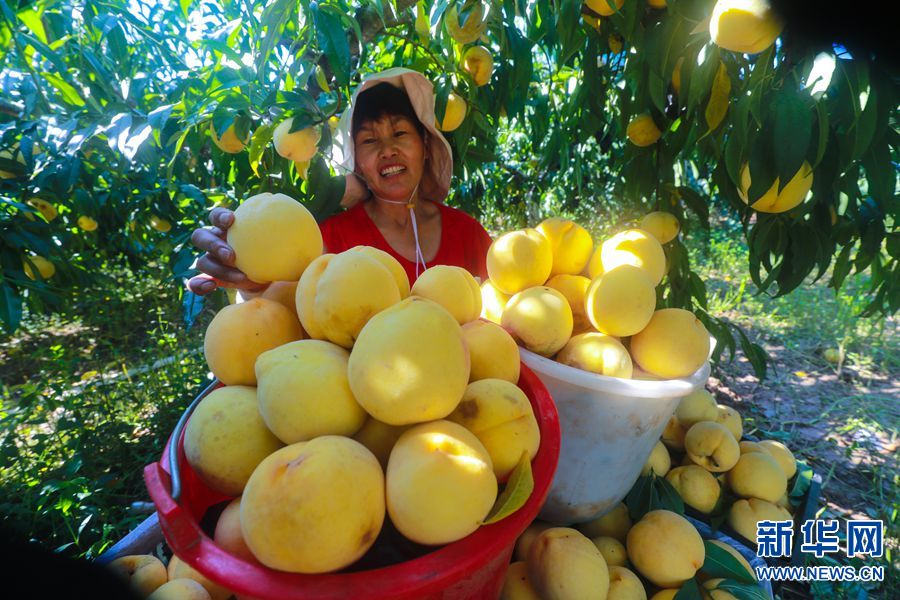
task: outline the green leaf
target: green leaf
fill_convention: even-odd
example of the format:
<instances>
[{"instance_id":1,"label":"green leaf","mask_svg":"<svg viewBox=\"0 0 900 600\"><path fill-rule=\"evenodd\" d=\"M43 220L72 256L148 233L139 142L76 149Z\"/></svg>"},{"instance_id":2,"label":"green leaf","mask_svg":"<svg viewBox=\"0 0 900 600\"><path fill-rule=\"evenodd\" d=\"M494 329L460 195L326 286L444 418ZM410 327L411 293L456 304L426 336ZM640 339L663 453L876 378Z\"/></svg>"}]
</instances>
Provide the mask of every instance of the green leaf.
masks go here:
<instances>
[{"instance_id":1,"label":"green leaf","mask_svg":"<svg viewBox=\"0 0 900 600\"><path fill-rule=\"evenodd\" d=\"M263 124L254 131L251 142L249 152L249 163L255 175L260 176L258 169L260 161L265 150L272 138L276 125L272 124Z\"/></svg>"},{"instance_id":2,"label":"green leaf","mask_svg":"<svg viewBox=\"0 0 900 600\"><path fill-rule=\"evenodd\" d=\"M36 8L31 8L19 11L17 16L38 39L45 44L49 43L42 20L42 16L44 11L43 7Z\"/></svg>"},{"instance_id":3,"label":"green leaf","mask_svg":"<svg viewBox=\"0 0 900 600\"><path fill-rule=\"evenodd\" d=\"M47 72L41 72L40 75L59 92L63 100L69 104L80 107L85 105L85 101L74 87L64 80L58 74Z\"/></svg>"},{"instance_id":4,"label":"green leaf","mask_svg":"<svg viewBox=\"0 0 900 600\"><path fill-rule=\"evenodd\" d=\"M797 473L795 474L794 483L788 496L792 499L797 499L801 498L805 495L811 484L814 473L811 467L806 463L802 461L797 461Z\"/></svg>"},{"instance_id":5,"label":"green leaf","mask_svg":"<svg viewBox=\"0 0 900 600\"><path fill-rule=\"evenodd\" d=\"M758 583L751 584L743 583L739 583L735 581L726 580L720 582L715 589L719 589L732 595L738 600L770 600L770 596L766 592Z\"/></svg>"},{"instance_id":6,"label":"green leaf","mask_svg":"<svg viewBox=\"0 0 900 600\"><path fill-rule=\"evenodd\" d=\"M798 94L783 90L775 99L775 110L773 144L774 161L777 166L777 174L780 179L779 191L788 184L804 162L812 133L812 113Z\"/></svg>"},{"instance_id":7,"label":"green leaf","mask_svg":"<svg viewBox=\"0 0 900 600\"><path fill-rule=\"evenodd\" d=\"M709 201L702 196L692 188L685 186L678 186L677 191L678 195L684 202L687 207L698 216L705 229L709 229Z\"/></svg>"},{"instance_id":8,"label":"green leaf","mask_svg":"<svg viewBox=\"0 0 900 600\"><path fill-rule=\"evenodd\" d=\"M670 482L663 477L653 475L653 484L657 502L654 503L653 509L663 509L683 515L685 511L685 506L683 500L678 492Z\"/></svg>"},{"instance_id":9,"label":"green leaf","mask_svg":"<svg viewBox=\"0 0 900 600\"><path fill-rule=\"evenodd\" d=\"M737 328L741 343L741 348L753 367L756 375L760 380L765 379L767 368L767 355L761 346L750 341L750 340L741 328Z\"/></svg>"},{"instance_id":10,"label":"green leaf","mask_svg":"<svg viewBox=\"0 0 900 600\"><path fill-rule=\"evenodd\" d=\"M3 280L0 284L0 318L8 332L13 332L18 328L21 322L22 314L22 299L14 289ZM36 268L32 267L35 272L37 272Z\"/></svg>"},{"instance_id":11,"label":"green leaf","mask_svg":"<svg viewBox=\"0 0 900 600\"><path fill-rule=\"evenodd\" d=\"M333 13L321 7L312 11L316 27L317 38L319 45L324 51L336 81L341 86L348 86L350 81L351 56L349 43L339 15Z\"/></svg>"},{"instance_id":12,"label":"green leaf","mask_svg":"<svg viewBox=\"0 0 900 600\"><path fill-rule=\"evenodd\" d=\"M817 150L814 162L812 166L813 170L817 168L824 156L826 151L829 139L829 118L828 111L824 97L816 103L816 108L818 128Z\"/></svg>"},{"instance_id":13,"label":"green leaf","mask_svg":"<svg viewBox=\"0 0 900 600\"><path fill-rule=\"evenodd\" d=\"M258 43L259 50L256 59L256 68L260 78L264 76L271 52L280 40L286 23L293 19L298 4L297 0L275 0L275 2L267 5L262 15L257 35L261 39Z\"/></svg>"},{"instance_id":14,"label":"green leaf","mask_svg":"<svg viewBox=\"0 0 900 600\"><path fill-rule=\"evenodd\" d=\"M673 600L703 600L700 589L696 579L693 578L682 584L679 590L673 598Z\"/></svg>"},{"instance_id":15,"label":"green leaf","mask_svg":"<svg viewBox=\"0 0 900 600\"><path fill-rule=\"evenodd\" d=\"M648 512L652 510L653 492L651 477L641 475L637 480L628 493L625 499L625 503L628 508L629 515L633 522L637 522Z\"/></svg>"},{"instance_id":16,"label":"green leaf","mask_svg":"<svg viewBox=\"0 0 900 600\"><path fill-rule=\"evenodd\" d=\"M704 539L705 553L705 559L700 571L712 579L719 578L734 579L738 581L755 584L756 580L753 574L749 573L743 565L732 555L724 549Z\"/></svg>"},{"instance_id":17,"label":"green leaf","mask_svg":"<svg viewBox=\"0 0 900 600\"><path fill-rule=\"evenodd\" d=\"M519 510L527 501L533 492L534 482L528 451L523 451L518 463L510 475L503 492L498 497L491 511L482 524L489 524L497 522Z\"/></svg>"}]
</instances>

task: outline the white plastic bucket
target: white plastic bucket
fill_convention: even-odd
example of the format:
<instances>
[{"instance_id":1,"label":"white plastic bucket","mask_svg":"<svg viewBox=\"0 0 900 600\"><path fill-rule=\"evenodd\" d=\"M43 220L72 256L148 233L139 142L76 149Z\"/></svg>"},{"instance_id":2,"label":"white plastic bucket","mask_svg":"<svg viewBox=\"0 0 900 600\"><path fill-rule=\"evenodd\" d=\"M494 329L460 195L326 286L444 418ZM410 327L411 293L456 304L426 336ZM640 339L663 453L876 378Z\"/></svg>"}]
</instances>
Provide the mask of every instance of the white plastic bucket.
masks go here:
<instances>
[{"instance_id":1,"label":"white plastic bucket","mask_svg":"<svg viewBox=\"0 0 900 600\"><path fill-rule=\"evenodd\" d=\"M660 381L633 380L603 376L567 366L520 348L522 361L540 378L552 396L559 414L561 433L561 448L557 470L548 496L539 517L554 524L569 524L587 521L600 516L622 501L637 479L652 450L682 397L705 384L710 372L708 362L689 378Z\"/></svg>"}]
</instances>

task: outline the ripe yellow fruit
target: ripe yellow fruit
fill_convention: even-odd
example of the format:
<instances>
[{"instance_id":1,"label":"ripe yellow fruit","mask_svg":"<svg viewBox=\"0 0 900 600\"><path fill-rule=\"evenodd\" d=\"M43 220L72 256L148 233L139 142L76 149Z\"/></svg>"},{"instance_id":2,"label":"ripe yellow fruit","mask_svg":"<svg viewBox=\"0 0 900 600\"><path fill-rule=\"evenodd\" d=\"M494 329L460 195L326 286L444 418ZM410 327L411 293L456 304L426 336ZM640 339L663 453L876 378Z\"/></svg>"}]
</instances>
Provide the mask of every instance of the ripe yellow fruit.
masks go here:
<instances>
[{"instance_id":1,"label":"ripe yellow fruit","mask_svg":"<svg viewBox=\"0 0 900 600\"><path fill-rule=\"evenodd\" d=\"M259 412L255 387L231 385L213 391L200 402L188 421L185 431L184 450L188 462L201 479L211 488L221 493L232 496L241 494L249 478L262 460L284 445L267 427Z\"/></svg>"},{"instance_id":2,"label":"ripe yellow fruit","mask_svg":"<svg viewBox=\"0 0 900 600\"><path fill-rule=\"evenodd\" d=\"M610 600L646 600L647 596L642 582L632 571L622 566L609 565L609 570L610 584L607 597Z\"/></svg>"},{"instance_id":3,"label":"ripe yellow fruit","mask_svg":"<svg viewBox=\"0 0 900 600\"><path fill-rule=\"evenodd\" d=\"M336 255L325 255L313 261L301 277L297 289L297 309L303 327L313 337L327 340L349 349L353 347L362 330L372 316L401 301L401 294L394 276L382 263L365 252L355 251L351 249Z\"/></svg>"},{"instance_id":4,"label":"ripe yellow fruit","mask_svg":"<svg viewBox=\"0 0 900 600\"><path fill-rule=\"evenodd\" d=\"M667 0L648 0L648 5L654 8L666 8L667 6Z\"/></svg>"},{"instance_id":5,"label":"ripe yellow fruit","mask_svg":"<svg viewBox=\"0 0 900 600\"><path fill-rule=\"evenodd\" d=\"M696 465L674 467L666 476L667 481L673 485L685 503L702 513L707 514L713 510L717 503L721 494L721 488L715 477L708 470Z\"/></svg>"},{"instance_id":6,"label":"ripe yellow fruit","mask_svg":"<svg viewBox=\"0 0 900 600\"><path fill-rule=\"evenodd\" d=\"M526 561L531 545L538 535L544 531L555 526L555 525L545 522L539 520L535 520L530 524L517 540L514 551L514 556L516 561Z\"/></svg>"},{"instance_id":7,"label":"ripe yellow fruit","mask_svg":"<svg viewBox=\"0 0 900 600\"><path fill-rule=\"evenodd\" d=\"M761 52L773 44L783 28L783 24L772 10L768 0L718 0L713 10L709 25L710 36L713 42L722 48L740 53L753 54Z\"/></svg>"},{"instance_id":8,"label":"ripe yellow fruit","mask_svg":"<svg viewBox=\"0 0 900 600\"><path fill-rule=\"evenodd\" d=\"M748 540L757 543L757 523L762 520L777 521L792 520L790 512L767 501L755 498L737 500L732 506L728 515L728 523L735 531Z\"/></svg>"},{"instance_id":9,"label":"ripe yellow fruit","mask_svg":"<svg viewBox=\"0 0 900 600\"><path fill-rule=\"evenodd\" d=\"M670 308L657 310L646 327L632 337L630 349L635 362L648 372L666 378L674 378L685 377L695 372L707 361L710 350L710 337L705 327L694 314L687 310Z\"/></svg>"},{"instance_id":10,"label":"ripe yellow fruit","mask_svg":"<svg viewBox=\"0 0 900 600\"><path fill-rule=\"evenodd\" d=\"M250 138L249 131L247 137L243 140L239 139L236 133L234 123L232 123L220 138L212 122L210 122L209 132L215 145L221 150L226 153L235 154L241 152L249 141Z\"/></svg>"},{"instance_id":11,"label":"ripe yellow fruit","mask_svg":"<svg viewBox=\"0 0 900 600\"><path fill-rule=\"evenodd\" d=\"M221 513L215 527L213 539L218 546L227 552L244 560L252 562L256 560L243 537L240 521L240 504L241 496L232 500Z\"/></svg>"},{"instance_id":12,"label":"ripe yellow fruit","mask_svg":"<svg viewBox=\"0 0 900 600\"><path fill-rule=\"evenodd\" d=\"M369 416L362 428L352 438L371 451L378 460L383 469L387 468L388 461L392 448L401 435L411 427L409 426L397 426L389 425Z\"/></svg>"},{"instance_id":13,"label":"ripe yellow fruit","mask_svg":"<svg viewBox=\"0 0 900 600\"><path fill-rule=\"evenodd\" d=\"M744 441L740 441L739 444L740 450L742 455L753 452L766 452L759 446L760 445L756 442L746 440Z\"/></svg>"},{"instance_id":14,"label":"ripe yellow fruit","mask_svg":"<svg viewBox=\"0 0 900 600\"><path fill-rule=\"evenodd\" d=\"M323 246L321 232L315 219L306 207L287 195L263 193L247 198L234 212L234 220L226 235L226 241L234 250L235 266L246 274L251 280L262 283L277 281L297 281L312 260L322 254Z\"/></svg>"},{"instance_id":15,"label":"ripe yellow fruit","mask_svg":"<svg viewBox=\"0 0 900 600\"><path fill-rule=\"evenodd\" d=\"M652 118L649 114L645 113L633 118L629 123L626 129L626 135L630 142L640 147L645 147L650 146L657 142L661 136L662 132L657 126Z\"/></svg>"},{"instance_id":16,"label":"ripe yellow fruit","mask_svg":"<svg viewBox=\"0 0 900 600\"><path fill-rule=\"evenodd\" d=\"M612 15L623 6L625 0L614 0L615 8L613 8L612 3L608 0L585 0L585 4L596 13L602 16L610 16Z\"/></svg>"},{"instance_id":17,"label":"ripe yellow fruit","mask_svg":"<svg viewBox=\"0 0 900 600\"><path fill-rule=\"evenodd\" d=\"M504 234L492 243L487 254L487 270L492 284L501 292L510 296L530 287L543 285L550 276L553 264L552 246L545 236L535 229L525 229Z\"/></svg>"},{"instance_id":18,"label":"ripe yellow fruit","mask_svg":"<svg viewBox=\"0 0 900 600\"><path fill-rule=\"evenodd\" d=\"M163 584L145 599L148 600L211 600L210 595L204 587L198 582L193 579L185 578L173 579Z\"/></svg>"},{"instance_id":19,"label":"ripe yellow fruit","mask_svg":"<svg viewBox=\"0 0 900 600\"><path fill-rule=\"evenodd\" d=\"M479 39L485 31L487 26L487 22L484 18L484 7L481 2L477 2L472 8L464 22L464 24L460 26L458 11L455 5L448 9L444 14L444 22L448 32L457 43L463 45L471 43Z\"/></svg>"},{"instance_id":20,"label":"ripe yellow fruit","mask_svg":"<svg viewBox=\"0 0 900 600\"><path fill-rule=\"evenodd\" d=\"M29 261L34 264L42 280L47 280L55 274L56 270L55 265L49 260L39 255L28 255L27 260L23 260L23 269L26 276L32 280L36 280L35 273Z\"/></svg>"},{"instance_id":21,"label":"ripe yellow fruit","mask_svg":"<svg viewBox=\"0 0 900 600\"><path fill-rule=\"evenodd\" d=\"M631 358L627 350L618 339L601 333L589 332L573 336L560 351L556 359L560 363L576 368L611 377L631 378L633 370Z\"/></svg>"},{"instance_id":22,"label":"ripe yellow fruit","mask_svg":"<svg viewBox=\"0 0 900 600\"><path fill-rule=\"evenodd\" d=\"M609 536L599 536L591 539L591 540L601 553L605 561L609 567L620 566L626 566L628 562L627 552L624 545L618 540Z\"/></svg>"},{"instance_id":23,"label":"ripe yellow fruit","mask_svg":"<svg viewBox=\"0 0 900 600\"><path fill-rule=\"evenodd\" d=\"M493 58L490 52L482 46L470 46L463 55L463 60L464 70L471 75L473 80L478 87L486 85L490 81L494 66Z\"/></svg>"},{"instance_id":24,"label":"ripe yellow fruit","mask_svg":"<svg viewBox=\"0 0 900 600\"><path fill-rule=\"evenodd\" d=\"M519 344L531 351L546 357L552 356L562 349L572 335L573 325L573 316L567 300L560 292L545 286L537 286L525 290L514 295L509 301L502 315L501 324Z\"/></svg>"},{"instance_id":25,"label":"ripe yellow fruit","mask_svg":"<svg viewBox=\"0 0 900 600\"><path fill-rule=\"evenodd\" d=\"M385 479L377 459L362 445L351 439L338 436L321 436L310 441L293 444L275 452L262 461L247 483L240 505L240 520L246 543L258 560L268 567L284 571L302 573L323 573L338 570L358 560L374 543L381 529L385 514Z\"/></svg>"},{"instance_id":26,"label":"ripe yellow fruit","mask_svg":"<svg viewBox=\"0 0 900 600\"><path fill-rule=\"evenodd\" d=\"M295 294L295 309L303 329L310 338L317 339L326 339L325 332L315 319L316 290L319 280L335 254L328 253L319 256L312 261L299 279ZM390 286L384 285L385 289L390 289Z\"/></svg>"},{"instance_id":27,"label":"ripe yellow fruit","mask_svg":"<svg viewBox=\"0 0 900 600\"><path fill-rule=\"evenodd\" d=\"M723 578L710 579L704 582L702 586L704 597L713 600L737 600L737 597L727 591L716 589L720 582L725 581L724 577Z\"/></svg>"},{"instance_id":28,"label":"ripe yellow fruit","mask_svg":"<svg viewBox=\"0 0 900 600\"><path fill-rule=\"evenodd\" d=\"M130 588L138 595L143 598L149 595L167 581L166 567L156 556L147 554L129 555L120 557L110 562L109 568L121 578L128 582Z\"/></svg>"},{"instance_id":29,"label":"ripe yellow fruit","mask_svg":"<svg viewBox=\"0 0 900 600\"><path fill-rule=\"evenodd\" d=\"M590 26L599 32L601 25L601 18L592 16L582 12L582 18L586 24Z\"/></svg>"},{"instance_id":30,"label":"ripe yellow fruit","mask_svg":"<svg viewBox=\"0 0 900 600\"><path fill-rule=\"evenodd\" d=\"M149 219L150 226L155 230L160 232L165 233L171 230L172 225L169 221L156 215L151 215Z\"/></svg>"},{"instance_id":31,"label":"ripe yellow fruit","mask_svg":"<svg viewBox=\"0 0 900 600\"><path fill-rule=\"evenodd\" d=\"M589 264L589 276L594 279L603 273L611 271L620 265L630 265L644 270L650 278L654 286L658 285L666 272L666 264L665 253L659 241L649 233L640 229L631 229L620 232L606 241L596 251Z\"/></svg>"},{"instance_id":32,"label":"ripe yellow fruit","mask_svg":"<svg viewBox=\"0 0 900 600\"><path fill-rule=\"evenodd\" d=\"M797 465L795 457L789 448L782 443L774 440L763 440L758 442L758 446L773 457L779 465L787 478L791 479L797 471Z\"/></svg>"},{"instance_id":33,"label":"ripe yellow fruit","mask_svg":"<svg viewBox=\"0 0 900 600\"><path fill-rule=\"evenodd\" d=\"M653 235L661 244L665 244L676 238L680 229L680 225L678 220L673 214L662 211L656 211L647 214L640 221L639 228Z\"/></svg>"},{"instance_id":34,"label":"ripe yellow fruit","mask_svg":"<svg viewBox=\"0 0 900 600\"><path fill-rule=\"evenodd\" d=\"M752 181L748 162L743 167L741 173L741 185L738 190L738 194L744 202L750 205L752 209L767 213L782 213L794 208L805 200L813 184L813 174L812 167L808 162L804 162L802 166L783 189L779 192L779 187L780 178L776 177L772 185L762 197L750 200L748 196Z\"/></svg>"},{"instance_id":35,"label":"ripe yellow fruit","mask_svg":"<svg viewBox=\"0 0 900 600\"><path fill-rule=\"evenodd\" d=\"M713 394L700 387L681 399L675 413L678 421L684 428L688 428L697 423L703 421L717 421L718 409Z\"/></svg>"},{"instance_id":36,"label":"ripe yellow fruit","mask_svg":"<svg viewBox=\"0 0 900 600\"><path fill-rule=\"evenodd\" d=\"M514 384L518 382L521 362L518 346L510 334L499 325L482 320L477 320L466 324L462 328L463 339L469 351L470 361L470 382L493 378L505 380Z\"/></svg>"},{"instance_id":37,"label":"ripe yellow fruit","mask_svg":"<svg viewBox=\"0 0 900 600\"><path fill-rule=\"evenodd\" d=\"M213 318L206 330L204 341L204 353L208 366L215 376L226 385L256 385L257 381L254 366L259 355L284 344L301 339L302 331L295 315L279 303L261 298L255 298L248 301L223 307Z\"/></svg>"},{"instance_id":38,"label":"ripe yellow fruit","mask_svg":"<svg viewBox=\"0 0 900 600\"><path fill-rule=\"evenodd\" d=\"M88 216L80 216L77 221L77 225L83 230L88 232L96 230L98 226L97 222L92 218Z\"/></svg>"},{"instance_id":39,"label":"ripe yellow fruit","mask_svg":"<svg viewBox=\"0 0 900 600\"><path fill-rule=\"evenodd\" d=\"M624 42L622 37L618 35L614 34L610 34L607 39L608 46L613 54L617 54L621 53L624 47Z\"/></svg>"},{"instance_id":40,"label":"ripe yellow fruit","mask_svg":"<svg viewBox=\"0 0 900 600\"><path fill-rule=\"evenodd\" d=\"M684 450L684 446L685 428L681 425L676 416L673 415L669 420L661 436L661 440L668 448L679 452Z\"/></svg>"},{"instance_id":41,"label":"ripe yellow fruit","mask_svg":"<svg viewBox=\"0 0 900 600\"><path fill-rule=\"evenodd\" d=\"M546 286L558 291L567 299L573 314L573 333L578 334L592 331L593 327L585 312L585 301L591 282L589 278L579 275L560 274L552 277L547 281Z\"/></svg>"},{"instance_id":42,"label":"ripe yellow fruit","mask_svg":"<svg viewBox=\"0 0 900 600\"><path fill-rule=\"evenodd\" d=\"M232 596L232 592L226 588L212 581L177 556L173 555L169 562L167 569L168 577L169 581L180 579L189 579L197 582L204 588L211 600L227 600Z\"/></svg>"},{"instance_id":43,"label":"ripe yellow fruit","mask_svg":"<svg viewBox=\"0 0 900 600\"><path fill-rule=\"evenodd\" d=\"M561 274L577 275L583 271L591 257L593 248L593 242L589 233L584 228L570 220L562 218L551 218L543 221L536 228L550 243L553 259L550 276Z\"/></svg>"},{"instance_id":44,"label":"ripe yellow fruit","mask_svg":"<svg viewBox=\"0 0 900 600\"><path fill-rule=\"evenodd\" d=\"M651 452L651 453L641 471L641 475L649 475L651 471L657 476L662 477L668 473L671 467L671 458L666 447L661 441L657 441Z\"/></svg>"},{"instance_id":45,"label":"ripe yellow fruit","mask_svg":"<svg viewBox=\"0 0 900 600\"><path fill-rule=\"evenodd\" d=\"M273 135L273 140L276 151L281 157L297 162L303 162L311 160L316 154L321 133L319 127L307 127L290 133L294 121L293 117L282 121L275 129Z\"/></svg>"},{"instance_id":46,"label":"ripe yellow fruit","mask_svg":"<svg viewBox=\"0 0 900 600\"><path fill-rule=\"evenodd\" d=\"M503 587L500 596L500 600L542 600L528 577L527 562L520 560L510 564L506 573Z\"/></svg>"},{"instance_id":47,"label":"ripe yellow fruit","mask_svg":"<svg viewBox=\"0 0 900 600\"><path fill-rule=\"evenodd\" d=\"M612 537L624 543L628 532L633 525L626 506L621 502L602 515L592 520L577 525L577 527L582 533L590 538L602 536L607 536Z\"/></svg>"},{"instance_id":48,"label":"ripe yellow fruit","mask_svg":"<svg viewBox=\"0 0 900 600\"><path fill-rule=\"evenodd\" d=\"M482 310L482 302L481 291L475 279L466 269L457 266L443 265L436 265L425 270L418 278L410 290L410 294L432 300L447 309L460 325L465 324L479 318Z\"/></svg>"},{"instance_id":49,"label":"ripe yellow fruit","mask_svg":"<svg viewBox=\"0 0 900 600\"><path fill-rule=\"evenodd\" d=\"M409 279L403 266L393 256L382 250L368 246L355 246L349 251L361 252L379 261L389 270L396 280L401 299L407 298L410 294L410 286Z\"/></svg>"},{"instance_id":50,"label":"ripe yellow fruit","mask_svg":"<svg viewBox=\"0 0 900 600\"><path fill-rule=\"evenodd\" d=\"M776 460L770 455L764 452L753 452L742 455L734 466L726 475L730 489L738 496L744 498L756 498L775 503L787 492L787 478Z\"/></svg>"},{"instance_id":51,"label":"ripe yellow fruit","mask_svg":"<svg viewBox=\"0 0 900 600\"><path fill-rule=\"evenodd\" d=\"M298 281L275 281L270 284L260 295L259 297L277 302L290 310L293 314L297 315L296 298L296 292L298 285Z\"/></svg>"},{"instance_id":52,"label":"ripe yellow fruit","mask_svg":"<svg viewBox=\"0 0 900 600\"><path fill-rule=\"evenodd\" d=\"M674 66L672 75L671 79L672 87L676 95L680 95L681 91L681 68L684 62L684 57L682 56L677 59Z\"/></svg>"},{"instance_id":53,"label":"ripe yellow fruit","mask_svg":"<svg viewBox=\"0 0 900 600\"><path fill-rule=\"evenodd\" d=\"M754 580L757 579L754 570L746 559L733 547L719 540L706 540L710 543L724 550L734 557Z\"/></svg>"},{"instance_id":54,"label":"ripe yellow fruit","mask_svg":"<svg viewBox=\"0 0 900 600\"><path fill-rule=\"evenodd\" d=\"M534 458L540 445L540 432L530 403L526 395L516 384L500 379L485 379L469 384L457 408L446 419L459 424L475 434L490 456L494 473L498 479L503 479L511 472L525 451L530 461Z\"/></svg>"},{"instance_id":55,"label":"ripe yellow fruit","mask_svg":"<svg viewBox=\"0 0 900 600\"><path fill-rule=\"evenodd\" d=\"M444 308L429 300L417 297L411 297L373 316L357 339L348 366L350 386L357 400L370 415L387 424L402 425L442 419L456 408L468 384L470 367L468 353L463 340L460 326Z\"/></svg>"},{"instance_id":56,"label":"ripe yellow fruit","mask_svg":"<svg viewBox=\"0 0 900 600\"><path fill-rule=\"evenodd\" d=\"M35 197L28 200L28 204L39 211L47 222L51 222L58 216L58 212L54 205L43 199Z\"/></svg>"},{"instance_id":57,"label":"ripe yellow fruit","mask_svg":"<svg viewBox=\"0 0 900 600\"><path fill-rule=\"evenodd\" d=\"M457 423L443 420L439 420L414 426L399 437L390 455L386 477L387 508L392 522L405 537L420 544L434 545L450 543L468 535L479 527L496 500L498 486L489 454L475 435Z\"/></svg>"},{"instance_id":58,"label":"ripe yellow fruit","mask_svg":"<svg viewBox=\"0 0 900 600\"><path fill-rule=\"evenodd\" d=\"M24 155L19 150L17 143L12 150L0 150L0 159L4 159L10 161L14 160L20 164L25 165ZM15 172L0 169L0 179L12 179L20 176Z\"/></svg>"},{"instance_id":59,"label":"ripe yellow fruit","mask_svg":"<svg viewBox=\"0 0 900 600\"><path fill-rule=\"evenodd\" d=\"M702 565L705 558L705 550L701 536L690 522L676 513L665 510L655 510L649 512L629 531L626 542L629 559L634 567L649 580L660 587L675 587L692 578Z\"/></svg>"},{"instance_id":60,"label":"ripe yellow fruit","mask_svg":"<svg viewBox=\"0 0 900 600\"><path fill-rule=\"evenodd\" d=\"M502 313L509 299L509 295L502 292L495 286L490 279L481 284L482 308L481 317L498 324L501 322Z\"/></svg>"},{"instance_id":61,"label":"ripe yellow fruit","mask_svg":"<svg viewBox=\"0 0 900 600\"><path fill-rule=\"evenodd\" d=\"M715 420L726 427L732 434L739 442L743 434L743 429L742 418L739 412L733 408L722 404L717 404L717 415Z\"/></svg>"},{"instance_id":62,"label":"ripe yellow fruit","mask_svg":"<svg viewBox=\"0 0 900 600\"><path fill-rule=\"evenodd\" d=\"M704 421L695 424L689 428L685 436L685 449L690 460L711 472L725 472L735 466L741 456L739 447L737 442L728 430L721 424L709 421Z\"/></svg>"},{"instance_id":63,"label":"ripe yellow fruit","mask_svg":"<svg viewBox=\"0 0 900 600\"><path fill-rule=\"evenodd\" d=\"M680 587L675 589L664 589L659 591L652 596L649 600L673 600L678 592L680 591Z\"/></svg>"},{"instance_id":64,"label":"ripe yellow fruit","mask_svg":"<svg viewBox=\"0 0 900 600\"><path fill-rule=\"evenodd\" d=\"M335 435L352 436L361 428L367 416L352 394L347 377L348 351L334 344L318 340L304 340L288 343L263 353L257 359L255 366L258 383L257 394L260 413L270 430L285 444L309 440L322 435Z\"/></svg>"},{"instance_id":65,"label":"ripe yellow fruit","mask_svg":"<svg viewBox=\"0 0 900 600\"><path fill-rule=\"evenodd\" d=\"M444 118L437 122L438 129L444 132L450 132L458 128L462 123L465 118L467 111L467 104L465 100L456 94L451 92L448 97L445 109Z\"/></svg>"},{"instance_id":66,"label":"ripe yellow fruit","mask_svg":"<svg viewBox=\"0 0 900 600\"><path fill-rule=\"evenodd\" d=\"M654 314L656 303L656 294L653 282L644 270L628 264L624 264L605 272L591 283L585 299L585 310L588 318L593 326L602 333L622 337L634 335L641 331L647 326Z\"/></svg>"},{"instance_id":67,"label":"ripe yellow fruit","mask_svg":"<svg viewBox=\"0 0 900 600\"><path fill-rule=\"evenodd\" d=\"M544 531L533 541L527 560L529 576L540 596L549 600L561 600L571 598L605 600L609 586L609 570L601 553L591 541L577 530L564 527L554 527Z\"/></svg>"}]
</instances>

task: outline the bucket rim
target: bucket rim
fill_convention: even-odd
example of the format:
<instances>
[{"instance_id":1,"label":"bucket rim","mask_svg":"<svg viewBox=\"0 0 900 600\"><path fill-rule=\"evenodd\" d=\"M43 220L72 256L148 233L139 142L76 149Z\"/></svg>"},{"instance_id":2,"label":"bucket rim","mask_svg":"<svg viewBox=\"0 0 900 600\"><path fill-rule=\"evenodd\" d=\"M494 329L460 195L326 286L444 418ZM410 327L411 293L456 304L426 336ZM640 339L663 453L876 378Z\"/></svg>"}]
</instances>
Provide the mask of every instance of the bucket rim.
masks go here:
<instances>
[{"instance_id":1,"label":"bucket rim","mask_svg":"<svg viewBox=\"0 0 900 600\"><path fill-rule=\"evenodd\" d=\"M701 367L688 377L664 380L643 380L612 377L594 373L563 364L520 347L519 349L522 362L540 376L548 376L591 391L640 398L682 397L689 394L706 382L710 375L711 369L709 361L705 361Z\"/></svg>"}]
</instances>

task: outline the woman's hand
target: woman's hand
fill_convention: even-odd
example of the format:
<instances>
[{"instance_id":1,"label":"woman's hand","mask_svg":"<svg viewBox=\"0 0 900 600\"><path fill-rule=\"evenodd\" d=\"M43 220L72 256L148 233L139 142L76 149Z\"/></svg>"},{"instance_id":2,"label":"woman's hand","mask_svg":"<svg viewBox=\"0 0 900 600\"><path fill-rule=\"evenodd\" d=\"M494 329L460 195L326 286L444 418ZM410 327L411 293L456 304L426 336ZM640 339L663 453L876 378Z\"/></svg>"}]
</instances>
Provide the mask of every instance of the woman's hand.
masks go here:
<instances>
[{"instance_id":1,"label":"woman's hand","mask_svg":"<svg viewBox=\"0 0 900 600\"><path fill-rule=\"evenodd\" d=\"M227 229L234 223L234 212L225 208L217 207L210 212L211 227L196 229L190 238L194 246L205 253L197 260L197 267L203 274L191 278L188 283L188 288L195 294L206 295L214 291L219 287L227 287L256 292L264 290L270 284L263 284L252 281L242 272L234 267L235 257L234 251L225 241Z\"/></svg>"}]
</instances>

